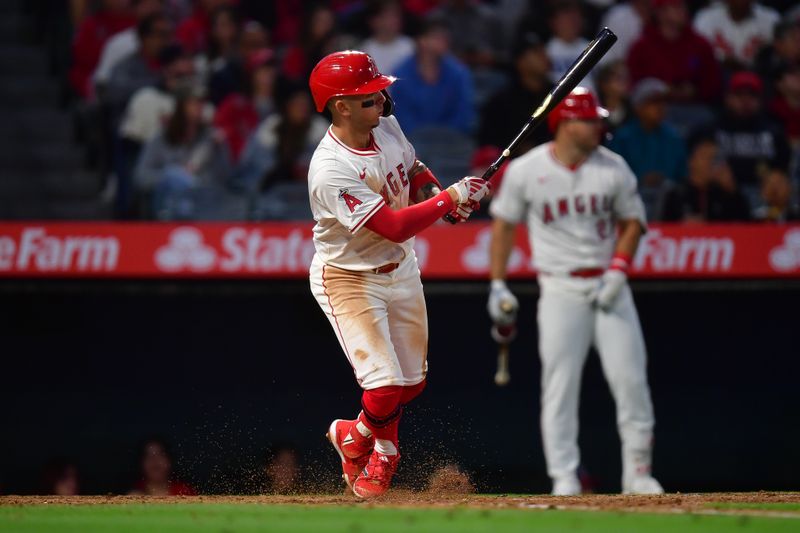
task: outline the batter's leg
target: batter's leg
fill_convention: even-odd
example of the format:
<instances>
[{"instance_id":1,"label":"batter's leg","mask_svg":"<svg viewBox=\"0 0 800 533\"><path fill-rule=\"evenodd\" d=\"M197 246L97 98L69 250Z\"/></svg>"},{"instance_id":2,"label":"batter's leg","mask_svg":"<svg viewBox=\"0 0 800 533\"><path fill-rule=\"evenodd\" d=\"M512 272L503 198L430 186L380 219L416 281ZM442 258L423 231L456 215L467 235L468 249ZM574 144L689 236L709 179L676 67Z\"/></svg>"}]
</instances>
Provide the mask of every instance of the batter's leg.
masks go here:
<instances>
[{"instance_id":1,"label":"batter's leg","mask_svg":"<svg viewBox=\"0 0 800 533\"><path fill-rule=\"evenodd\" d=\"M630 289L625 286L611 312L596 311L595 325L595 345L599 352L603 370L616 403L618 429L622 443L623 469L623 488L627 493L634 477L650 478L654 419L653 409L646 374L646 350L639 320Z\"/></svg>"},{"instance_id":2,"label":"batter's leg","mask_svg":"<svg viewBox=\"0 0 800 533\"><path fill-rule=\"evenodd\" d=\"M578 405L582 371L591 341L593 313L589 303L584 295L561 290L546 279L540 278L541 293L538 304L539 352L542 364L541 425L548 474L554 481L554 493L560 480L571 478L574 486L577 482L575 478L580 459L577 441L578 435Z\"/></svg>"},{"instance_id":3,"label":"batter's leg","mask_svg":"<svg viewBox=\"0 0 800 533\"><path fill-rule=\"evenodd\" d=\"M416 385L424 381L427 374L428 326L426 304L416 261L409 257L399 269L388 306L388 321L391 341L400 365L406 387Z\"/></svg>"}]
</instances>

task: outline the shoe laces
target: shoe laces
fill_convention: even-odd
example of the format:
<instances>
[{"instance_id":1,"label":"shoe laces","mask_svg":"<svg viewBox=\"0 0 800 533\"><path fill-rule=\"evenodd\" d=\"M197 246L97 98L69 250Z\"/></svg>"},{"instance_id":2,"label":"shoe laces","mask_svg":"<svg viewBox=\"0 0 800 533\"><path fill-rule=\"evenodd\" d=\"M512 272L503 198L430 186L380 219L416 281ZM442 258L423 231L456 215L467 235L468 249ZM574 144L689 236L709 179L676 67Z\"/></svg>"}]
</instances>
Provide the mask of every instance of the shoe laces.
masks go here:
<instances>
[{"instance_id":1,"label":"shoe laces","mask_svg":"<svg viewBox=\"0 0 800 533\"><path fill-rule=\"evenodd\" d=\"M390 456L377 453L373 453L370 457L369 461L365 469L367 478L375 479L383 483L388 483L395 472L399 459L399 455L395 456Z\"/></svg>"}]
</instances>

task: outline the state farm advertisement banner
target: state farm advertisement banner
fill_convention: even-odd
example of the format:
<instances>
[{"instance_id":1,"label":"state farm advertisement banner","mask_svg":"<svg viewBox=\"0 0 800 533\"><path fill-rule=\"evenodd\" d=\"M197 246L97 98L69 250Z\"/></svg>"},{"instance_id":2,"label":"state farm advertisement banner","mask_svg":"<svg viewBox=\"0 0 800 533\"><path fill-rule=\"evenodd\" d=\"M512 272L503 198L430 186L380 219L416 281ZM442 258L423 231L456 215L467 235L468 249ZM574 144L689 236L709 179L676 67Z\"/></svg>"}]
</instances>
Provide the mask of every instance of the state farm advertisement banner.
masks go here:
<instances>
[{"instance_id":1,"label":"state farm advertisement banner","mask_svg":"<svg viewBox=\"0 0 800 533\"><path fill-rule=\"evenodd\" d=\"M314 252L311 224L277 223L250 224L212 223L183 224L141 223L0 223L0 277L111 278L304 278ZM654 225L643 238L633 265L633 278L800 278L800 225ZM486 221L454 226L436 225L417 237L415 248L425 279L486 279L489 263L490 226ZM531 266L531 253L524 230L520 227L509 263L510 277L523 278L536 275Z\"/></svg>"}]
</instances>

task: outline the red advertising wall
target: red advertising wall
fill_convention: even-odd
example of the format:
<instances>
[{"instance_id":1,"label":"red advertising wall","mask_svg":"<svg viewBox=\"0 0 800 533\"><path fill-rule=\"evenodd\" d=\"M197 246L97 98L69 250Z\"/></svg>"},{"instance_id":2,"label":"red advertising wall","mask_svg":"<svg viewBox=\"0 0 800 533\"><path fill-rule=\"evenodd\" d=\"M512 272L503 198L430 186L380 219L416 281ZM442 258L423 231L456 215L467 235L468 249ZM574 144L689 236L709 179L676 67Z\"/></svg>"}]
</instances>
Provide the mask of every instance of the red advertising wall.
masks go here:
<instances>
[{"instance_id":1,"label":"red advertising wall","mask_svg":"<svg viewBox=\"0 0 800 533\"><path fill-rule=\"evenodd\" d=\"M0 278L24 277L143 278L301 278L306 276L313 252L311 224L281 223L242 224L217 223L166 224L162 223L0 223ZM800 225L683 225L653 224L641 242L633 267L633 278L800 278ZM489 222L475 222L455 226L437 225L418 235L415 246L424 277L428 279L485 279L488 271ZM524 230L520 228L509 266L510 277L526 278L535 274L530 265L531 253Z\"/></svg>"}]
</instances>

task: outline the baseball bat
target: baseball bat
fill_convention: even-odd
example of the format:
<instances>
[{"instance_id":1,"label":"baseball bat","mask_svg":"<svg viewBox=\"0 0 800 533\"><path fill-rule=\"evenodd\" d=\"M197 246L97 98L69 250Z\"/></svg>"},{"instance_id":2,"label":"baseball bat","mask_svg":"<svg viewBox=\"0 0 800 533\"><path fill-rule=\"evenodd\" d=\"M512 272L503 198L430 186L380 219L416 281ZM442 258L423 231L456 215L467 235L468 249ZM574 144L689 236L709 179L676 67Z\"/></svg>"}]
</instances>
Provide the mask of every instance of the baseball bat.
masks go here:
<instances>
[{"instance_id":1,"label":"baseball bat","mask_svg":"<svg viewBox=\"0 0 800 533\"><path fill-rule=\"evenodd\" d=\"M492 177L531 131L540 125L545 119L548 113L581 82L613 45L617 40L617 36L607 27L601 30L569 68L528 119L517 135L503 151L496 161L485 171L481 178L487 181L491 181ZM458 222L449 212L444 218L453 225Z\"/></svg>"},{"instance_id":2,"label":"baseball bat","mask_svg":"<svg viewBox=\"0 0 800 533\"><path fill-rule=\"evenodd\" d=\"M498 353L497 370L493 380L497 386L504 386L508 384L510 380L510 373L508 368L509 354L509 343L503 343L499 345Z\"/></svg>"}]
</instances>

